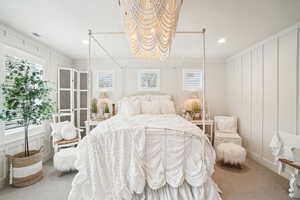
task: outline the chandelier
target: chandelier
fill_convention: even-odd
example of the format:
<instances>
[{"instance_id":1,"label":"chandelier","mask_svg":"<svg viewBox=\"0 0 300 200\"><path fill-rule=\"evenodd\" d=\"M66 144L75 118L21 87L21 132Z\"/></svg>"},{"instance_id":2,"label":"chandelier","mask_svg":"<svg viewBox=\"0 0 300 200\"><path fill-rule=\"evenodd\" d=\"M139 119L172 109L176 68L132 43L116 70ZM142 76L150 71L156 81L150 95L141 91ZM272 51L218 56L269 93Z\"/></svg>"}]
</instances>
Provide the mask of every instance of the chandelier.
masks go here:
<instances>
[{"instance_id":1,"label":"chandelier","mask_svg":"<svg viewBox=\"0 0 300 200\"><path fill-rule=\"evenodd\" d=\"M179 16L179 14L182 3L183 0L120 0L119 2L123 12L124 23L126 31L130 45L132 51L135 56L145 58L159 58L163 60L169 56L171 47L172 40L175 34Z\"/></svg>"}]
</instances>

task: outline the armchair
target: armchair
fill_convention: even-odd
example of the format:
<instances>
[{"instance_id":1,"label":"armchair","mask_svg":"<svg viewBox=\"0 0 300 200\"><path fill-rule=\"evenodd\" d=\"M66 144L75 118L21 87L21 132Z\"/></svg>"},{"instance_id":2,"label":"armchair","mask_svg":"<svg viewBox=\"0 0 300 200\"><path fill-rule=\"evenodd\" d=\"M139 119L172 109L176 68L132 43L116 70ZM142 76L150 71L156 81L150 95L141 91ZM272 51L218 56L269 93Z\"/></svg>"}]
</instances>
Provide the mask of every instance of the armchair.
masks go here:
<instances>
[{"instance_id":1,"label":"armchair","mask_svg":"<svg viewBox=\"0 0 300 200\"><path fill-rule=\"evenodd\" d=\"M215 124L215 137L214 146L217 148L219 144L224 143L233 143L241 146L242 144L242 140L238 133L237 128L237 121L236 117L226 116L217 116L214 118Z\"/></svg>"},{"instance_id":2,"label":"armchair","mask_svg":"<svg viewBox=\"0 0 300 200\"><path fill-rule=\"evenodd\" d=\"M67 118L71 116L71 115L67 113L65 114L57 114L53 115L53 123L51 123L52 132L51 133L52 139L52 144L55 153L59 151L60 149L65 148L73 147L77 146L81 139L82 138L81 135L82 130L78 128L74 127L73 123L68 121L62 121L59 119L63 118ZM71 126L76 132L76 137L75 137L72 139L64 139L61 134L63 127L67 126L65 125L71 125Z\"/></svg>"}]
</instances>

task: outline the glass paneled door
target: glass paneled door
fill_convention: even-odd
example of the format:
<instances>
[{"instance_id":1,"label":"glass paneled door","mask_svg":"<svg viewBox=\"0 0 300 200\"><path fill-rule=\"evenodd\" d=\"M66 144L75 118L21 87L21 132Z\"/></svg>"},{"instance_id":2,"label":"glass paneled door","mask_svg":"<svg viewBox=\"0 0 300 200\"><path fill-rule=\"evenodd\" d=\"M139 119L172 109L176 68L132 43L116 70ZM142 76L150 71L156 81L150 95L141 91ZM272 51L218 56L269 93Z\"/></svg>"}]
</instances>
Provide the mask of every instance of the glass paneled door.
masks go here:
<instances>
[{"instance_id":1,"label":"glass paneled door","mask_svg":"<svg viewBox=\"0 0 300 200\"><path fill-rule=\"evenodd\" d=\"M88 90L89 76L88 72L80 71L79 74L79 80L80 84L78 92L79 92L79 102L80 100L79 107L79 125L82 130L84 130L84 134L86 132L85 127L85 121L89 120L89 118L88 116L90 115L89 110L89 94Z\"/></svg>"},{"instance_id":2,"label":"glass paneled door","mask_svg":"<svg viewBox=\"0 0 300 200\"><path fill-rule=\"evenodd\" d=\"M76 127L83 129L85 128L85 121L89 119L88 117L89 113L89 94L88 90L89 76L88 72L84 71L79 71L75 69L69 68L59 68L58 73L59 78L58 83L58 114L62 116L57 120L61 121L65 121L67 120L73 122Z\"/></svg>"},{"instance_id":3,"label":"glass paneled door","mask_svg":"<svg viewBox=\"0 0 300 200\"><path fill-rule=\"evenodd\" d=\"M79 87L79 80L78 82L79 77L79 73L78 71L74 69L73 72L73 109L74 123L75 127L79 127L79 101L80 103L79 98L79 91L78 93Z\"/></svg>"},{"instance_id":4,"label":"glass paneled door","mask_svg":"<svg viewBox=\"0 0 300 200\"><path fill-rule=\"evenodd\" d=\"M67 120L72 122L74 121L73 110L73 98L72 100L73 95L72 90L73 92L73 69L67 68L59 68L58 71L58 114L70 114L68 115L63 115L57 120L61 121L65 121Z\"/></svg>"}]
</instances>

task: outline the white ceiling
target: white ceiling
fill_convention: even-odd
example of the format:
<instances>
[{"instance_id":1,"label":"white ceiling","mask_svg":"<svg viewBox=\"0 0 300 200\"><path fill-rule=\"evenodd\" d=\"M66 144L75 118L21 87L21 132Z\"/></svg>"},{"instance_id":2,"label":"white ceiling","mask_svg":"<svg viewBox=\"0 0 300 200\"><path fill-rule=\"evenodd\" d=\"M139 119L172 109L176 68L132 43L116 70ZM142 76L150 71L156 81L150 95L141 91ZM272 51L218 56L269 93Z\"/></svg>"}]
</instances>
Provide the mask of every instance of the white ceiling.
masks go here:
<instances>
[{"instance_id":1,"label":"white ceiling","mask_svg":"<svg viewBox=\"0 0 300 200\"><path fill-rule=\"evenodd\" d=\"M226 58L258 41L265 39L266 37L300 21L300 0L184 0L179 20L178 31L193 31L200 30L205 27L207 30L207 56L213 58ZM22 1L18 0L0 0L0 20L16 29L29 35L33 32L38 32L41 36L39 40L59 50L74 59L81 59L87 57L88 49L87 45L83 45L81 41L87 39L87 30L91 29L95 31L123 31L122 20L117 0L26 0ZM197 35L176 35L172 48L171 56L176 57L201 57L201 37ZM124 35L114 35L97 37L110 53L116 57L127 58L131 56L127 41ZM227 37L227 43L223 45L218 45L216 41L222 37ZM105 56L99 49L96 53L99 57Z\"/></svg>"}]
</instances>

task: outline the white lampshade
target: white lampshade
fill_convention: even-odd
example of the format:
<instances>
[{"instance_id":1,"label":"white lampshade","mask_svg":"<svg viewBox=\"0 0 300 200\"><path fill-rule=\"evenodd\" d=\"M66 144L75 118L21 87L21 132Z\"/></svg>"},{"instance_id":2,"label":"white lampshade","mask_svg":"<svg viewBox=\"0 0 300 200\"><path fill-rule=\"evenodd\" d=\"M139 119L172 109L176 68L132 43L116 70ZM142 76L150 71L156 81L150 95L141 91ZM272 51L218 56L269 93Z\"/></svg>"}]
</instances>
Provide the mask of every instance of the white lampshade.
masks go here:
<instances>
[{"instance_id":1,"label":"white lampshade","mask_svg":"<svg viewBox=\"0 0 300 200\"><path fill-rule=\"evenodd\" d=\"M108 104L109 102L110 101L106 92L101 92L99 96L98 104Z\"/></svg>"},{"instance_id":2,"label":"white lampshade","mask_svg":"<svg viewBox=\"0 0 300 200\"><path fill-rule=\"evenodd\" d=\"M192 112L195 107L198 107L200 110L201 106L201 100L198 98L189 98L191 99L187 99L184 103L184 109L187 111Z\"/></svg>"}]
</instances>

